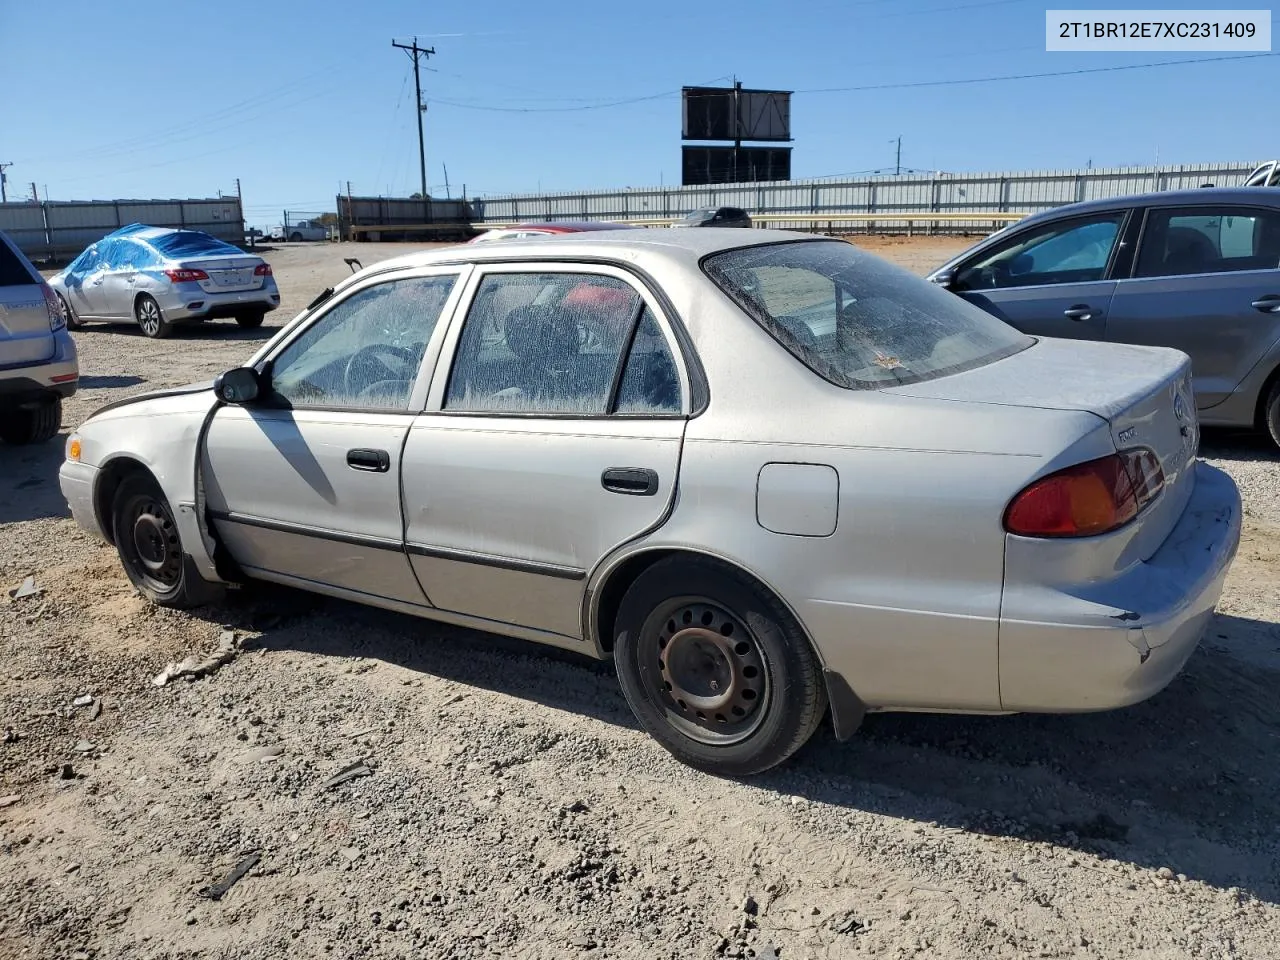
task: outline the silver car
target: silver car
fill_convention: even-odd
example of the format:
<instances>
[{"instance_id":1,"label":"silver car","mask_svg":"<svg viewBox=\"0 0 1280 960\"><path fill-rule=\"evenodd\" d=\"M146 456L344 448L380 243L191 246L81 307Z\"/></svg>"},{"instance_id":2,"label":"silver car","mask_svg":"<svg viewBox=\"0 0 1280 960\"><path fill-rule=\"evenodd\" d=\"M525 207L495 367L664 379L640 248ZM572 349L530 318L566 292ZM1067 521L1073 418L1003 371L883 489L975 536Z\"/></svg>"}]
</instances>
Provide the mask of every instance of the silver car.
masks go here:
<instances>
[{"instance_id":1,"label":"silver car","mask_svg":"<svg viewBox=\"0 0 1280 960\"><path fill-rule=\"evenodd\" d=\"M1030 217L972 247L934 272L931 279L1028 334L1171 347L1189 354L1193 365L1195 401L1202 424L1265 431L1280 445L1280 191L1247 188L1163 192L1074 204Z\"/></svg>"},{"instance_id":2,"label":"silver car","mask_svg":"<svg viewBox=\"0 0 1280 960\"><path fill-rule=\"evenodd\" d=\"M62 302L72 329L92 320L136 321L145 335L154 338L169 337L175 324L232 317L244 329L261 326L267 313L279 307L280 297L269 263L203 232L133 225L115 231L89 247L49 282Z\"/></svg>"},{"instance_id":3,"label":"silver car","mask_svg":"<svg viewBox=\"0 0 1280 960\"><path fill-rule=\"evenodd\" d=\"M1233 481L1196 457L1199 436L1186 356L1174 350L1036 339L847 243L788 233L710 230L617 232L444 248L366 267L293 321L244 365L209 383L114 403L92 416L69 439L60 485L79 523L115 543L132 584L158 604L183 607L214 600L225 582L264 580L613 659L626 697L645 728L682 761L722 774L748 775L782 762L808 739L829 707L837 736L847 738L867 711L1066 712L1116 708L1154 695L1179 672L1209 621L1240 537L1241 506Z\"/></svg>"},{"instance_id":4,"label":"silver car","mask_svg":"<svg viewBox=\"0 0 1280 960\"><path fill-rule=\"evenodd\" d=\"M79 375L76 344L67 331L65 314L55 295L32 264L4 234L0 232L0 440L14 445L44 442L57 435L61 425L62 400L76 393Z\"/></svg>"}]
</instances>

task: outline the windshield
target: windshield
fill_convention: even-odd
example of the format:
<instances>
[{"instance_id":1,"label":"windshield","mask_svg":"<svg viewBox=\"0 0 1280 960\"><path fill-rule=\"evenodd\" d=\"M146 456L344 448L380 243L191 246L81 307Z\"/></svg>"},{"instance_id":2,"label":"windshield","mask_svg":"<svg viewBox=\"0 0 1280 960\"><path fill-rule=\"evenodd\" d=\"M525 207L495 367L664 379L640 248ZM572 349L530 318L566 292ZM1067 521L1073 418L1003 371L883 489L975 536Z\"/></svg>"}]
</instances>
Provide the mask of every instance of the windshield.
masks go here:
<instances>
[{"instance_id":1,"label":"windshield","mask_svg":"<svg viewBox=\"0 0 1280 960\"><path fill-rule=\"evenodd\" d=\"M697 221L710 218L715 212L715 208L705 208L691 212L683 218L686 221Z\"/></svg>"},{"instance_id":2,"label":"windshield","mask_svg":"<svg viewBox=\"0 0 1280 960\"><path fill-rule=\"evenodd\" d=\"M989 363L1026 348L1033 340L962 299L843 241L815 241L763 245L724 252L707 258L703 265L710 278L789 351L818 375L845 388L870 388L924 381Z\"/></svg>"}]
</instances>

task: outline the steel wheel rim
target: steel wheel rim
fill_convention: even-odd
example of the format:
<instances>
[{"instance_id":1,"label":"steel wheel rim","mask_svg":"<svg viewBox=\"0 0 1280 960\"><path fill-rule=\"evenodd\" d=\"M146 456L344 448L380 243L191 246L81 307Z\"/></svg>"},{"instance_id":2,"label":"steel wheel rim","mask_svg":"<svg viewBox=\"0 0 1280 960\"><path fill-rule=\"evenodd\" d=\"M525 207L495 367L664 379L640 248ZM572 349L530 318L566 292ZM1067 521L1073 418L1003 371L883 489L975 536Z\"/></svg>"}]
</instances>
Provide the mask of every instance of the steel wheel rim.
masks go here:
<instances>
[{"instance_id":1,"label":"steel wheel rim","mask_svg":"<svg viewBox=\"0 0 1280 960\"><path fill-rule=\"evenodd\" d=\"M650 696L664 712L668 721L685 736L708 745L727 746L746 740L758 730L768 712L771 695L770 672L762 645L744 621L718 602L702 597L685 597L663 605L648 617L642 630L642 676Z\"/></svg>"},{"instance_id":2,"label":"steel wheel rim","mask_svg":"<svg viewBox=\"0 0 1280 960\"><path fill-rule=\"evenodd\" d=\"M160 315L158 306L152 299L145 299L140 302L138 309L140 325L148 335L153 335L159 330L160 322Z\"/></svg>"},{"instance_id":3,"label":"steel wheel rim","mask_svg":"<svg viewBox=\"0 0 1280 960\"><path fill-rule=\"evenodd\" d=\"M156 498L147 496L133 499L124 515L125 525L121 532L129 544L130 564L136 574L162 593L173 588L180 582L182 568L182 551L176 525L166 505Z\"/></svg>"}]
</instances>

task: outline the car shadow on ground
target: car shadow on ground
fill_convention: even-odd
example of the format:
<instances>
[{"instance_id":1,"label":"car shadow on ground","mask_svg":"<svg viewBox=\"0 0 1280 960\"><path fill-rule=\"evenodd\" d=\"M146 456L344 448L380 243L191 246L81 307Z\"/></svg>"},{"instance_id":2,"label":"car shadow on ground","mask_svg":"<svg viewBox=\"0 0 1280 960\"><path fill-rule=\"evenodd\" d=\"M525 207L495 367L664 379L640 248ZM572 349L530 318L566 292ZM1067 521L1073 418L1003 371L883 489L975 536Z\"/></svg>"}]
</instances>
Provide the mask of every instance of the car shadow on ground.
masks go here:
<instances>
[{"instance_id":1,"label":"car shadow on ground","mask_svg":"<svg viewBox=\"0 0 1280 960\"><path fill-rule=\"evenodd\" d=\"M146 382L146 378L133 375L114 375L96 376L92 375L86 376L82 375L78 382L79 389L109 389L135 386Z\"/></svg>"},{"instance_id":2,"label":"car shadow on ground","mask_svg":"<svg viewBox=\"0 0 1280 960\"><path fill-rule=\"evenodd\" d=\"M1204 458L1240 461L1280 462L1280 448L1264 433L1248 431L1230 430L1223 428L1205 428L1202 434L1199 455Z\"/></svg>"},{"instance_id":3,"label":"car shadow on ground","mask_svg":"<svg viewBox=\"0 0 1280 960\"><path fill-rule=\"evenodd\" d=\"M58 470L64 458L65 434L61 434L44 443L16 446L0 443L0 526L21 521L66 517L70 515L66 502L61 493L57 478Z\"/></svg>"},{"instance_id":4,"label":"car shadow on ground","mask_svg":"<svg viewBox=\"0 0 1280 960\"><path fill-rule=\"evenodd\" d=\"M971 833L1041 841L1151 868L1165 866L1221 888L1236 886L1271 900L1280 899L1273 862L1280 816L1280 768L1274 762L1280 719L1273 692L1280 683L1280 672L1245 664L1212 644L1230 635L1280 650L1280 626L1220 615L1210 626L1204 644L1169 688L1145 703L1117 711L1088 715L991 717L923 714L871 714L850 742L837 743L827 722L791 762L752 781L758 787L809 800L962 829ZM637 730L609 664L531 644L306 595L281 592L234 604L241 626L267 629L259 645L334 657L362 656Z\"/></svg>"},{"instance_id":5,"label":"car shadow on ground","mask_svg":"<svg viewBox=\"0 0 1280 960\"><path fill-rule=\"evenodd\" d=\"M269 320L259 327L250 329L242 328L232 320L224 321L219 320L194 323L179 323L175 325L171 334L166 340L156 341L162 343L176 341L213 339L248 342L265 341L276 334L280 327L271 324ZM104 322L94 321L77 330L77 335L91 335L108 333L147 339L137 324L124 322Z\"/></svg>"}]
</instances>

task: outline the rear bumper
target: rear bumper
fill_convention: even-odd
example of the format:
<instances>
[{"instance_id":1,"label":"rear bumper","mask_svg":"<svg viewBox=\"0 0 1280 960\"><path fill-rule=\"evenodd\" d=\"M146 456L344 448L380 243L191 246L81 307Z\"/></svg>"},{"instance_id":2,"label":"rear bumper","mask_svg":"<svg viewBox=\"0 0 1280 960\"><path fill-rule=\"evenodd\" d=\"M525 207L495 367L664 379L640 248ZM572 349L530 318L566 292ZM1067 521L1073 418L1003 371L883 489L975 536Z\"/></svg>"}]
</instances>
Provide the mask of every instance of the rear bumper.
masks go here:
<instances>
[{"instance_id":1,"label":"rear bumper","mask_svg":"<svg viewBox=\"0 0 1280 960\"><path fill-rule=\"evenodd\" d=\"M1002 606L999 647L1001 705L1007 711L1046 712L1083 712L1118 708L1145 700L1168 685L1193 653L1220 597L1224 580L1241 538L1241 500L1234 482L1224 473L1204 463L1198 463L1195 489L1180 519L1161 547L1147 560L1133 564L1113 579L1070 587L1007 583Z\"/></svg>"},{"instance_id":2,"label":"rear bumper","mask_svg":"<svg viewBox=\"0 0 1280 960\"><path fill-rule=\"evenodd\" d=\"M42 402L54 397L70 397L76 392L78 384L78 358L74 340L64 329L55 334L55 348L53 356L40 362L0 370L0 405L9 407Z\"/></svg>"},{"instance_id":3,"label":"rear bumper","mask_svg":"<svg viewBox=\"0 0 1280 960\"><path fill-rule=\"evenodd\" d=\"M185 320L230 318L238 314L255 311L270 312L280 306L280 294L274 281L269 281L267 285L257 290L233 292L206 292L194 284L181 285L192 289L174 290L158 301L166 319L172 322Z\"/></svg>"},{"instance_id":4,"label":"rear bumper","mask_svg":"<svg viewBox=\"0 0 1280 960\"><path fill-rule=\"evenodd\" d=\"M99 471L95 466L65 459L59 471L59 483L61 491L77 524L87 531L102 539L107 539L98 522L93 504L96 479Z\"/></svg>"}]
</instances>

